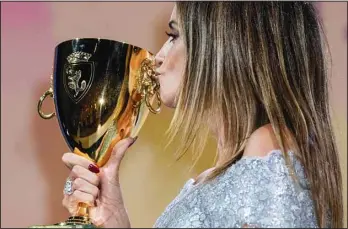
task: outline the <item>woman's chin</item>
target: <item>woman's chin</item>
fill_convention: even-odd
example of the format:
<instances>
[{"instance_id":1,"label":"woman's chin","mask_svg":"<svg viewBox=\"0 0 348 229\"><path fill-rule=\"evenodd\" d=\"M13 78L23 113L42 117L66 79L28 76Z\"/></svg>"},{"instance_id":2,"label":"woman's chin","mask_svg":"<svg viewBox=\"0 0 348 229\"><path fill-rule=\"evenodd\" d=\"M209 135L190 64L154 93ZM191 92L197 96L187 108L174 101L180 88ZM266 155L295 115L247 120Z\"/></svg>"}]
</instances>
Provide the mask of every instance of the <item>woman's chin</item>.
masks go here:
<instances>
[{"instance_id":1,"label":"woman's chin","mask_svg":"<svg viewBox=\"0 0 348 229\"><path fill-rule=\"evenodd\" d=\"M176 108L176 104L174 100L175 99L169 99L164 96L161 96L161 99L162 105L166 106L168 108Z\"/></svg>"},{"instance_id":2,"label":"woman's chin","mask_svg":"<svg viewBox=\"0 0 348 229\"><path fill-rule=\"evenodd\" d=\"M173 103L169 103L162 101L162 103L165 107L173 109L176 108L175 104Z\"/></svg>"}]
</instances>

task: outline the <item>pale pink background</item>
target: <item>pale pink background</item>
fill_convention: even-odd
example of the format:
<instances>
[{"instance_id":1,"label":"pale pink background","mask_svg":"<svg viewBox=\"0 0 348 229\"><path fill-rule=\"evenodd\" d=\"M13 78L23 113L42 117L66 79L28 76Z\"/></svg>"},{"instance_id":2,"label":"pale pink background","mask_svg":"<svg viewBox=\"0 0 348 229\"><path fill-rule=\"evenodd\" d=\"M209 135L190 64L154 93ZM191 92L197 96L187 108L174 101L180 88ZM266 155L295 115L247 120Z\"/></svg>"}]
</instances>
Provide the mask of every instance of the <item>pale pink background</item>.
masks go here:
<instances>
[{"instance_id":1,"label":"pale pink background","mask_svg":"<svg viewBox=\"0 0 348 229\"><path fill-rule=\"evenodd\" d=\"M142 47L156 53L166 39L164 32L174 3L168 2L118 2L111 3L45 2L15 3L3 2L1 9L1 73L2 77L1 94L1 227L25 227L35 224L50 224L66 219L68 215L61 205L63 185L68 172L61 160L62 153L68 150L60 132L56 119L47 121L39 118L36 110L38 98L48 89L55 45L63 40L78 37L102 37L125 41ZM164 109L163 113L157 116L151 115L142 130L138 141L129 151L122 166L121 176L126 204L134 227L151 227L157 217L187 179L210 166L215 143L210 142L206 150L208 154L202 158L197 167L192 173L186 172L191 160L187 157L175 164L172 156L173 146L165 151L163 149L166 140L163 136L172 115L172 110ZM346 141L347 119L347 3L340 3L321 3L321 11L324 19L332 54L333 68L331 97L333 108L335 130L337 134L342 163L342 168L345 181L347 177L347 145ZM53 109L52 101L47 100L44 108L48 111ZM343 184L346 192L347 183ZM347 199L345 195L345 209Z\"/></svg>"}]
</instances>

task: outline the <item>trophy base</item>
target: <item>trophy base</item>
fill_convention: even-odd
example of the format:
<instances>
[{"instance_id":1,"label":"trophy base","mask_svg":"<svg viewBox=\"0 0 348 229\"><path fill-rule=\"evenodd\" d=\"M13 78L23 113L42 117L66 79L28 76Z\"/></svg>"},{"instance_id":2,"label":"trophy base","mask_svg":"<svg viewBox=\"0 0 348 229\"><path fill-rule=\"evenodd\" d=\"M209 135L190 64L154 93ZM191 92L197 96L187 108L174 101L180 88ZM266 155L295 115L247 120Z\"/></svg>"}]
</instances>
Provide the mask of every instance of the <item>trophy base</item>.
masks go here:
<instances>
[{"instance_id":1,"label":"trophy base","mask_svg":"<svg viewBox=\"0 0 348 229\"><path fill-rule=\"evenodd\" d=\"M73 217L69 217L69 218L67 221L51 225L37 225L29 227L30 228L97 228L97 226L91 223L89 219L87 217L75 216L71 216Z\"/></svg>"}]
</instances>

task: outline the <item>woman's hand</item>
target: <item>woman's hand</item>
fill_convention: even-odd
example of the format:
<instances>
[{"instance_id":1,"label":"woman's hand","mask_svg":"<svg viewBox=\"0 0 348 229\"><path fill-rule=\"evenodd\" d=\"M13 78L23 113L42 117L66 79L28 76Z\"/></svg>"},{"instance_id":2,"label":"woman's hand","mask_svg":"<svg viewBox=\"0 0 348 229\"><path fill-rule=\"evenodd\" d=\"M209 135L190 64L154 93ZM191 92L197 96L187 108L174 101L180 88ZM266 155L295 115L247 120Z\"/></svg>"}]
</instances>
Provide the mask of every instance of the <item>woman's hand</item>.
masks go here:
<instances>
[{"instance_id":1,"label":"woman's hand","mask_svg":"<svg viewBox=\"0 0 348 229\"><path fill-rule=\"evenodd\" d=\"M130 228L130 222L124 205L119 182L119 167L122 159L127 149L134 143L136 139L128 138L120 141L115 146L108 162L100 169L83 157L73 153L64 153L62 160L71 170L69 177L72 181L72 188L73 193L70 195L64 194L63 205L72 215L76 214L79 202L87 203L90 207L89 216L93 223L98 226L109 227L113 227Z\"/></svg>"}]
</instances>

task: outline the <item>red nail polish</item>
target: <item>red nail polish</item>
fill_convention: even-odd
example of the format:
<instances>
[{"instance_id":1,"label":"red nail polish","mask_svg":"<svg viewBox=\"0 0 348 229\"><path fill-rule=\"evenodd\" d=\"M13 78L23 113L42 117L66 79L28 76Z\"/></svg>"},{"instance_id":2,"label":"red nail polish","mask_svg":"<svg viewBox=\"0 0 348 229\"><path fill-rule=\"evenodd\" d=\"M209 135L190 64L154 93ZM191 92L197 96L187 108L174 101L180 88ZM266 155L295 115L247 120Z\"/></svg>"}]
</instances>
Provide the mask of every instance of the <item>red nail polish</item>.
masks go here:
<instances>
[{"instance_id":1,"label":"red nail polish","mask_svg":"<svg viewBox=\"0 0 348 229\"><path fill-rule=\"evenodd\" d=\"M88 168L88 170L94 173L99 173L100 172L99 168L95 165L94 164L90 164Z\"/></svg>"}]
</instances>

